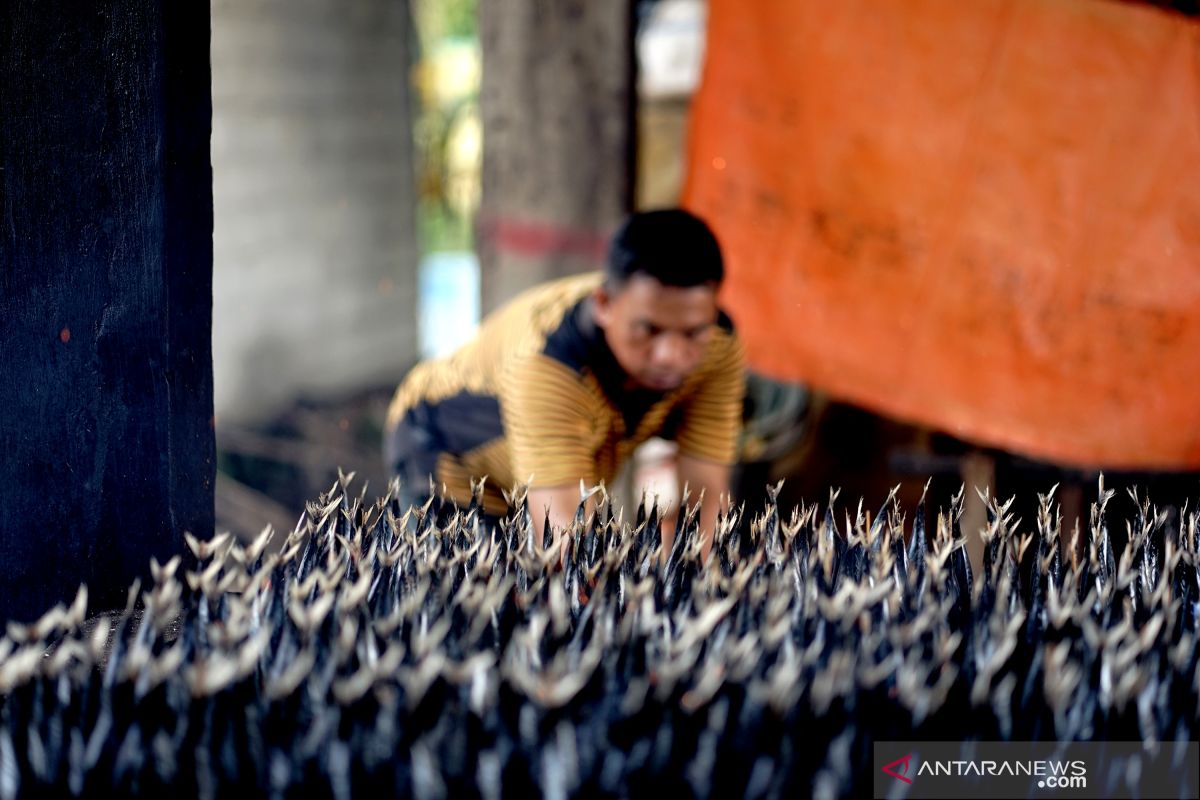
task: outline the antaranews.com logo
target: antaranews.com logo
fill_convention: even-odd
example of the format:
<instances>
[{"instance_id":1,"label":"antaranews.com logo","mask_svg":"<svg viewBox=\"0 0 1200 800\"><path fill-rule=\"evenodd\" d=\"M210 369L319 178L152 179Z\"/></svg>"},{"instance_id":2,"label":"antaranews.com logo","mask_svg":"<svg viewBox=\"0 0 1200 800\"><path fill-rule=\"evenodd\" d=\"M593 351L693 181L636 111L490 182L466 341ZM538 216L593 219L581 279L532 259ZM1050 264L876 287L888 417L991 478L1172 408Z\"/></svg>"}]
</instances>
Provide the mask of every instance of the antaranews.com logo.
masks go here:
<instances>
[{"instance_id":1,"label":"antaranews.com logo","mask_svg":"<svg viewBox=\"0 0 1200 800\"><path fill-rule=\"evenodd\" d=\"M971 798L975 800L1011 797L1106 797L1197 796L1199 750L1196 742L1179 742L1151 745L1139 742L879 742L875 744L874 796L878 798Z\"/></svg>"},{"instance_id":2,"label":"antaranews.com logo","mask_svg":"<svg viewBox=\"0 0 1200 800\"><path fill-rule=\"evenodd\" d=\"M910 785L915 781L909 774L917 776L945 777L1023 777L1036 778L1037 788L1087 788L1087 766L1083 760L1062 761L1058 760L1005 760L999 761L988 759L925 760L916 769L912 769L913 754L910 753L882 766L881 771Z\"/></svg>"}]
</instances>

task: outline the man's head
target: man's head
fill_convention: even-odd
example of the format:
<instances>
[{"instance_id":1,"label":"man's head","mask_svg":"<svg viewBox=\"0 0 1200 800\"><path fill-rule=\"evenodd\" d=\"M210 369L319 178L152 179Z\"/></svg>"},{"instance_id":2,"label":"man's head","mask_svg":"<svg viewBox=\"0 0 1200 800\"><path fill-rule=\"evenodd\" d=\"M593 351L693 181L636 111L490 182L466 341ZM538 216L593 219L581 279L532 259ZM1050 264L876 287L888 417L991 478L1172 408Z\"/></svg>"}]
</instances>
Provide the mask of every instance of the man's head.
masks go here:
<instances>
[{"instance_id":1,"label":"man's head","mask_svg":"<svg viewBox=\"0 0 1200 800\"><path fill-rule=\"evenodd\" d=\"M684 210L664 210L633 214L615 234L610 249L604 283L593 295L595 319L620 366L638 385L658 391L668 391L679 386L700 363L718 315L716 297L724 272L721 251L714 235L704 222Z\"/></svg>"}]
</instances>

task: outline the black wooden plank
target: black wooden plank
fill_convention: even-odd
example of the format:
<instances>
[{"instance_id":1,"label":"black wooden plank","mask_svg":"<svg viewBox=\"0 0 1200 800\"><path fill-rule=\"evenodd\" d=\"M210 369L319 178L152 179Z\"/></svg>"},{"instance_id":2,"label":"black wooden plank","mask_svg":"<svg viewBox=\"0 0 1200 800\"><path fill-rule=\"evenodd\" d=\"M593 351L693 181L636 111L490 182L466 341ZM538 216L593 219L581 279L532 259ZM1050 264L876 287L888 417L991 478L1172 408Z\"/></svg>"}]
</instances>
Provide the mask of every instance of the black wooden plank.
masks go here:
<instances>
[{"instance_id":1,"label":"black wooden plank","mask_svg":"<svg viewBox=\"0 0 1200 800\"><path fill-rule=\"evenodd\" d=\"M145 570L149 556L163 557L180 548L184 529L205 534L212 530L213 462L211 347L212 194L208 144L211 127L207 3L109 1L96 4L10 0L0 5L0 618L30 618L55 601L69 599L80 580L90 584L94 608L123 602L123 587Z\"/></svg>"}]
</instances>

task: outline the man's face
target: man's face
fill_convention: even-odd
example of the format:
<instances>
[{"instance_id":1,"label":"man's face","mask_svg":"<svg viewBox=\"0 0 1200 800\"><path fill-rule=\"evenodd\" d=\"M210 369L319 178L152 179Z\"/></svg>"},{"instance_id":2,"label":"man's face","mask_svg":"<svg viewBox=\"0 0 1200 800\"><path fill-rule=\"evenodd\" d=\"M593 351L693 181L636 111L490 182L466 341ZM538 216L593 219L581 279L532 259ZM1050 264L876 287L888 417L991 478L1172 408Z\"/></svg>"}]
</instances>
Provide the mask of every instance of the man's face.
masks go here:
<instances>
[{"instance_id":1,"label":"man's face","mask_svg":"<svg viewBox=\"0 0 1200 800\"><path fill-rule=\"evenodd\" d=\"M643 387L662 392L677 388L700 363L717 318L716 287L710 284L686 288L665 286L649 275L635 274L613 293L601 286L593 295L596 324L604 330L606 341L620 365L631 378Z\"/></svg>"}]
</instances>

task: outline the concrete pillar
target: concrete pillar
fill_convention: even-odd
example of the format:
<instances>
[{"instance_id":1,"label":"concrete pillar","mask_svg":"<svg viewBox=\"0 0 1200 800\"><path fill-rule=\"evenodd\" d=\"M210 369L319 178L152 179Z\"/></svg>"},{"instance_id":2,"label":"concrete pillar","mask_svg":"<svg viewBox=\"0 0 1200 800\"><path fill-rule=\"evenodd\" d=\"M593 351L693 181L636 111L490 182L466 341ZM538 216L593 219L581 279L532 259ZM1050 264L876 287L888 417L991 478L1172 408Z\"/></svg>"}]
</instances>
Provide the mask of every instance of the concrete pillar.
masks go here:
<instances>
[{"instance_id":1,"label":"concrete pillar","mask_svg":"<svg viewBox=\"0 0 1200 800\"><path fill-rule=\"evenodd\" d=\"M482 191L478 241L484 314L527 286L552 278L600 267L609 235L633 203L634 106L633 3L629 0L508 0L479 3L483 70L481 98L484 143Z\"/></svg>"}]
</instances>

